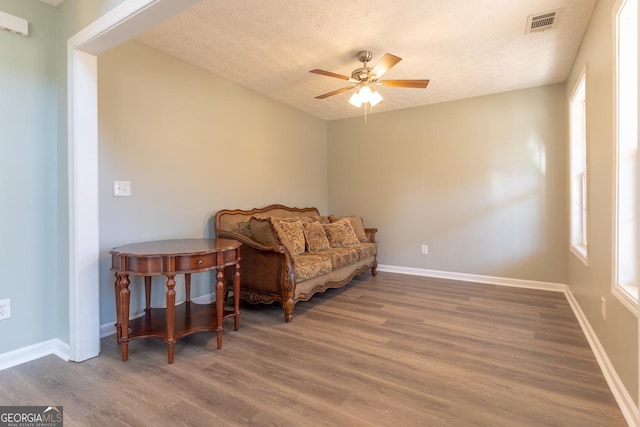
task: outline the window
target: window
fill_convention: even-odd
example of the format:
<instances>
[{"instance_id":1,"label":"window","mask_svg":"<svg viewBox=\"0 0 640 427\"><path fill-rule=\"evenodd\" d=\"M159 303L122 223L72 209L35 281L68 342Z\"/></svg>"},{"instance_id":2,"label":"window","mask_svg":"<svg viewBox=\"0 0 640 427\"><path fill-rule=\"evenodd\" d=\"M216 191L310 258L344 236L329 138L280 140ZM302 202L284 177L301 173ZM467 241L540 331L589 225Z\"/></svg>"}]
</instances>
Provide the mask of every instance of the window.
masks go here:
<instances>
[{"instance_id":1,"label":"window","mask_svg":"<svg viewBox=\"0 0 640 427\"><path fill-rule=\"evenodd\" d=\"M613 293L636 314L638 306L638 285L640 281L640 219L639 156L638 145L638 0L618 0L614 6L615 56L614 64L615 70L615 100L614 105L615 111L614 142L615 151L614 178L614 260Z\"/></svg>"},{"instance_id":2,"label":"window","mask_svg":"<svg viewBox=\"0 0 640 427\"><path fill-rule=\"evenodd\" d=\"M571 250L584 264L588 265L588 186L587 161L587 128L586 65L581 73L570 99L570 164L571 179L570 184L570 197Z\"/></svg>"}]
</instances>

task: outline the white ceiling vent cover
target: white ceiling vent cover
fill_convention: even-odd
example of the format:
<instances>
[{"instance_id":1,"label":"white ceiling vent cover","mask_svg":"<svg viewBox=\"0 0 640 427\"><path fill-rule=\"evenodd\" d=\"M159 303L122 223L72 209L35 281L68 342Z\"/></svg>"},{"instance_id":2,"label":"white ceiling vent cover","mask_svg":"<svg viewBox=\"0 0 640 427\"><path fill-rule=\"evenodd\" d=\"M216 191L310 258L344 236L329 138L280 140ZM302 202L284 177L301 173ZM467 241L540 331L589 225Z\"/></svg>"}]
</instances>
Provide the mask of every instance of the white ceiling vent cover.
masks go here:
<instances>
[{"instance_id":1,"label":"white ceiling vent cover","mask_svg":"<svg viewBox=\"0 0 640 427\"><path fill-rule=\"evenodd\" d=\"M556 28L558 24L560 18L564 9L558 9L542 13L528 16L527 21L525 33L526 34L534 32L539 32L547 30Z\"/></svg>"}]
</instances>

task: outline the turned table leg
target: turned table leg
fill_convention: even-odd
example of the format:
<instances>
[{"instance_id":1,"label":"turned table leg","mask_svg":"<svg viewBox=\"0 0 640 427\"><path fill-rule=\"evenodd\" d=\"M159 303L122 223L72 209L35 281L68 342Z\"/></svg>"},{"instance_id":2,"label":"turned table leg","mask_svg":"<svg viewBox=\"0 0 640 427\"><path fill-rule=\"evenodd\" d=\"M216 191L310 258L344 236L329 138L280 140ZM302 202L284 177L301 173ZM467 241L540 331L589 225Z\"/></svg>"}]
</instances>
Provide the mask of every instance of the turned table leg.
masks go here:
<instances>
[{"instance_id":1,"label":"turned table leg","mask_svg":"<svg viewBox=\"0 0 640 427\"><path fill-rule=\"evenodd\" d=\"M188 305L191 301L190 300L191 278L191 273L186 273L185 276L185 288L186 302Z\"/></svg>"},{"instance_id":2,"label":"turned table leg","mask_svg":"<svg viewBox=\"0 0 640 427\"><path fill-rule=\"evenodd\" d=\"M150 276L146 276L144 277L145 285L145 312L149 312L151 308L150 302L151 298L151 291L152 277Z\"/></svg>"},{"instance_id":3,"label":"turned table leg","mask_svg":"<svg viewBox=\"0 0 640 427\"><path fill-rule=\"evenodd\" d=\"M119 312L118 310L121 326L121 346L122 360L125 361L128 359L129 327L130 297L130 293L129 286L130 282L128 274L121 274L120 282L119 303Z\"/></svg>"},{"instance_id":4,"label":"turned table leg","mask_svg":"<svg viewBox=\"0 0 640 427\"><path fill-rule=\"evenodd\" d=\"M216 284L216 323L217 345L217 349L221 349L222 345L223 324L222 324L224 308L224 285L223 281L224 277L224 268L218 268L216 276L217 281Z\"/></svg>"},{"instance_id":5,"label":"turned table leg","mask_svg":"<svg viewBox=\"0 0 640 427\"><path fill-rule=\"evenodd\" d=\"M174 281L175 273L166 273L167 280L166 285L167 289L166 296L166 309L167 331L168 359L169 364L173 363L174 357L174 348L175 344L174 333L175 311L175 279Z\"/></svg>"},{"instance_id":6,"label":"turned table leg","mask_svg":"<svg viewBox=\"0 0 640 427\"><path fill-rule=\"evenodd\" d=\"M240 264L236 262L235 266L235 270L233 286L234 292L234 325L236 332L239 328L239 322L240 312L239 308L240 292Z\"/></svg>"},{"instance_id":7,"label":"turned table leg","mask_svg":"<svg viewBox=\"0 0 640 427\"><path fill-rule=\"evenodd\" d=\"M116 323L115 323L117 343L120 344L121 342L122 333L121 310L120 294L121 286L121 273L115 273L116 280L115 281L115 293L116 315Z\"/></svg>"}]
</instances>

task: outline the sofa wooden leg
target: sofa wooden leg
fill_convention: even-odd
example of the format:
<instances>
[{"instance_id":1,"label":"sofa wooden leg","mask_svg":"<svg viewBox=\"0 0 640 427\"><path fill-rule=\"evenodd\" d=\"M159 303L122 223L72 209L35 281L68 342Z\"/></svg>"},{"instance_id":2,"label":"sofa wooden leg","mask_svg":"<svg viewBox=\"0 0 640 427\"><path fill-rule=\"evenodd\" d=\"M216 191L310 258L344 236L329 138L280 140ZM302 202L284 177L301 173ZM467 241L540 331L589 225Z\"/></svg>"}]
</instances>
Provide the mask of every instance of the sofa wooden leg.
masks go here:
<instances>
[{"instance_id":1,"label":"sofa wooden leg","mask_svg":"<svg viewBox=\"0 0 640 427\"><path fill-rule=\"evenodd\" d=\"M283 303L284 315L285 322L291 322L291 321L293 317L293 311L295 303L293 299L289 298L291 299L288 299Z\"/></svg>"},{"instance_id":2,"label":"sofa wooden leg","mask_svg":"<svg viewBox=\"0 0 640 427\"><path fill-rule=\"evenodd\" d=\"M376 276L377 274L377 263L375 264L371 267L371 270L372 276Z\"/></svg>"}]
</instances>

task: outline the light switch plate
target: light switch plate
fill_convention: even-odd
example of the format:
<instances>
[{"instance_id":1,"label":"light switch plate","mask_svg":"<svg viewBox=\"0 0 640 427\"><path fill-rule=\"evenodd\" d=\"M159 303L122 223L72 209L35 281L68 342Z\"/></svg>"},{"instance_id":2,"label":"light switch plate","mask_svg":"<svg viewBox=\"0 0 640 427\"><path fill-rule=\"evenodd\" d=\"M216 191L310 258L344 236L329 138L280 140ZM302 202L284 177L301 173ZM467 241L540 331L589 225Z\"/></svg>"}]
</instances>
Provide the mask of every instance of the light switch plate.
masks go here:
<instances>
[{"instance_id":1,"label":"light switch plate","mask_svg":"<svg viewBox=\"0 0 640 427\"><path fill-rule=\"evenodd\" d=\"M131 185L130 181L114 181L113 189L113 193L114 197L130 197L131 195Z\"/></svg>"},{"instance_id":2,"label":"light switch plate","mask_svg":"<svg viewBox=\"0 0 640 427\"><path fill-rule=\"evenodd\" d=\"M2 320L7 319L11 317L11 312L10 299L2 299L4 300L0 300L0 320Z\"/></svg>"}]
</instances>

